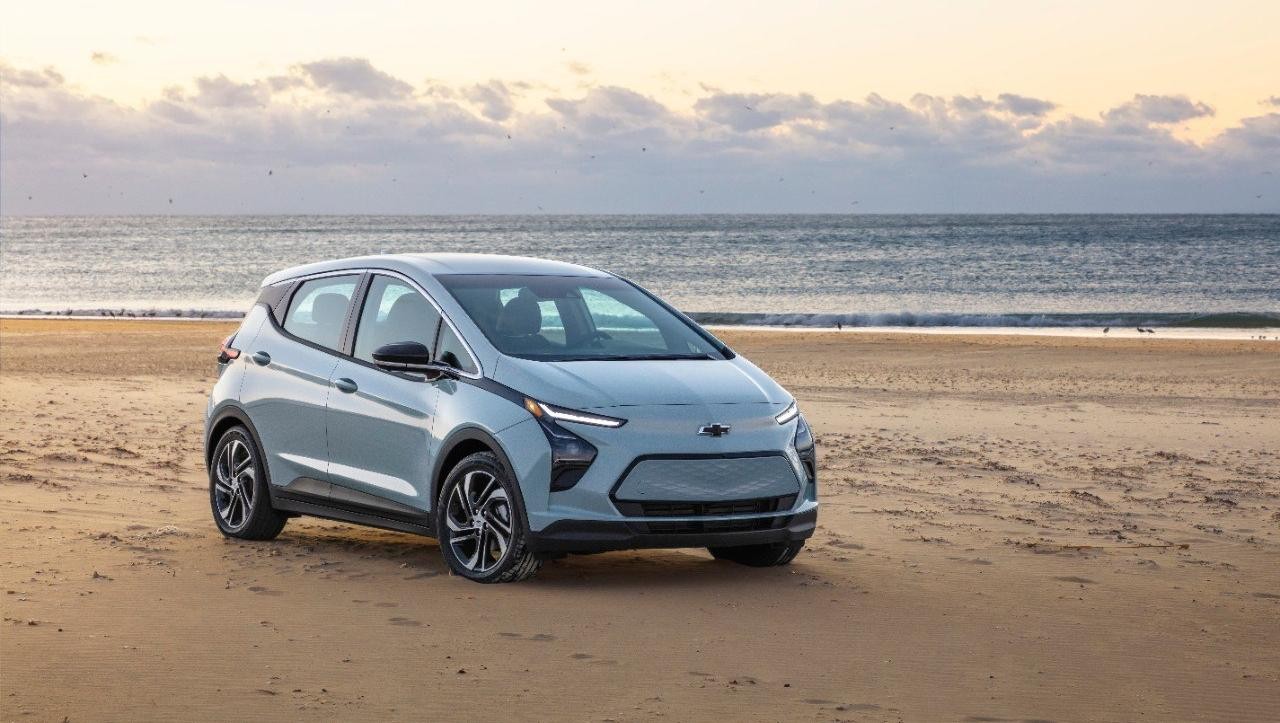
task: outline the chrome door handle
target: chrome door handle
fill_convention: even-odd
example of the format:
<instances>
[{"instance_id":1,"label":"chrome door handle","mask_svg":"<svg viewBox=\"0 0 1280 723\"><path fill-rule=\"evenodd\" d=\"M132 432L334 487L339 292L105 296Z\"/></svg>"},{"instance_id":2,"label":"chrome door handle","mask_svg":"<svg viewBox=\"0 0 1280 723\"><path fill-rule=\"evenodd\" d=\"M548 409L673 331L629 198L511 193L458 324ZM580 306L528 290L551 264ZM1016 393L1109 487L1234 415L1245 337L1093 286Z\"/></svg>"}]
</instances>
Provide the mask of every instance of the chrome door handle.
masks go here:
<instances>
[{"instance_id":1,"label":"chrome door handle","mask_svg":"<svg viewBox=\"0 0 1280 723\"><path fill-rule=\"evenodd\" d=\"M266 351L258 351L251 355L252 360L257 364L261 366L267 366L271 361L271 357Z\"/></svg>"},{"instance_id":2,"label":"chrome door handle","mask_svg":"<svg viewBox=\"0 0 1280 723\"><path fill-rule=\"evenodd\" d=\"M346 378L335 379L333 383L336 388L345 393L355 393L358 389L358 385L352 379Z\"/></svg>"}]
</instances>

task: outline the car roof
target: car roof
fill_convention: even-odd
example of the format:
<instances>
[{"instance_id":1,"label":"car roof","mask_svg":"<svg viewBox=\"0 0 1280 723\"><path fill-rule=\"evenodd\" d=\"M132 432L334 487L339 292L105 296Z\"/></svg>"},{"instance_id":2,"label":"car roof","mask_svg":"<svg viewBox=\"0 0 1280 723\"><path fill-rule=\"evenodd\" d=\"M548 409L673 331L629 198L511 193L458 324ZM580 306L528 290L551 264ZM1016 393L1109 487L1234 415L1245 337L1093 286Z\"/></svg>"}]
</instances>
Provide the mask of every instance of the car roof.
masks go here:
<instances>
[{"instance_id":1,"label":"car roof","mask_svg":"<svg viewBox=\"0 0 1280 723\"><path fill-rule=\"evenodd\" d=\"M302 276L351 269L386 269L412 275L416 274L439 275L447 274L572 276L605 277L610 274L591 268L564 262L529 257L489 254L453 253L412 253L408 254L386 254L346 258L296 266L273 273L264 280L263 285L269 285Z\"/></svg>"}]
</instances>

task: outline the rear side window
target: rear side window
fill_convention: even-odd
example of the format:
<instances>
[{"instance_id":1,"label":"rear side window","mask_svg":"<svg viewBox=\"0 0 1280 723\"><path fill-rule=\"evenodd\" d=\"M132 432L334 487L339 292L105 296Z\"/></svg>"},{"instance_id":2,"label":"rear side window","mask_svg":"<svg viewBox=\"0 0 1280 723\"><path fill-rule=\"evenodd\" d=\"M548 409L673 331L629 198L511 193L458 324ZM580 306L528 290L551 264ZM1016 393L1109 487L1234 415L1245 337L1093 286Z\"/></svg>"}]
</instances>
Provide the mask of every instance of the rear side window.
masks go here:
<instances>
[{"instance_id":1,"label":"rear side window","mask_svg":"<svg viewBox=\"0 0 1280 723\"><path fill-rule=\"evenodd\" d=\"M383 345L408 341L420 343L428 349L432 349L441 317L432 304L405 282L383 275L375 275L372 281L362 311L356 335L354 350L355 358L372 362L372 353Z\"/></svg>"},{"instance_id":2,"label":"rear side window","mask_svg":"<svg viewBox=\"0 0 1280 723\"><path fill-rule=\"evenodd\" d=\"M325 277L304 282L295 293L285 318L284 329L292 335L332 350L340 350L343 328L350 302L360 277L355 275Z\"/></svg>"}]
</instances>

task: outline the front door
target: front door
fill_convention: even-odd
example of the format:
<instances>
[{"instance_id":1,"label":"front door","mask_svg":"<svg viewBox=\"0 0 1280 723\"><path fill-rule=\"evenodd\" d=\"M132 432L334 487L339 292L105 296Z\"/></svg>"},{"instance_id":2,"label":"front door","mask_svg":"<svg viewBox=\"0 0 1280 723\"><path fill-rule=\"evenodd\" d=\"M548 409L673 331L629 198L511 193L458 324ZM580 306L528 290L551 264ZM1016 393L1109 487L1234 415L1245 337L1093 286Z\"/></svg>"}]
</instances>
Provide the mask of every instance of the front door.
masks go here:
<instances>
[{"instance_id":1,"label":"front door","mask_svg":"<svg viewBox=\"0 0 1280 723\"><path fill-rule=\"evenodd\" d=\"M437 384L415 376L383 371L372 366L372 354L380 345L413 340L433 349L440 318L434 306L407 281L377 273L371 279L356 328L352 358L341 360L331 375L327 422L331 500L335 503L364 508L372 514L405 515L420 514L430 508L430 469L434 448L431 432L438 395Z\"/></svg>"}]
</instances>

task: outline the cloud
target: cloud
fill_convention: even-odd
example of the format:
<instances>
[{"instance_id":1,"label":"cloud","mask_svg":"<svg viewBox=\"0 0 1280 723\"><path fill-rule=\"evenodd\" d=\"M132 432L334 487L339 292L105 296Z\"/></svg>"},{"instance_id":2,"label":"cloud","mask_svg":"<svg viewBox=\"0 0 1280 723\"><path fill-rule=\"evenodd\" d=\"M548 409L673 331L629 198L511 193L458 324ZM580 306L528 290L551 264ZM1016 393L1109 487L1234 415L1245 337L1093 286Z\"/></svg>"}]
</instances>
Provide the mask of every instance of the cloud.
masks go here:
<instances>
[{"instance_id":1,"label":"cloud","mask_svg":"<svg viewBox=\"0 0 1280 723\"><path fill-rule=\"evenodd\" d=\"M103 51L95 51L91 53L90 58L91 62L101 65L107 65L114 64L119 62L119 58L111 53Z\"/></svg>"},{"instance_id":2,"label":"cloud","mask_svg":"<svg viewBox=\"0 0 1280 723\"><path fill-rule=\"evenodd\" d=\"M1015 115L1041 117L1058 107L1056 103L1050 101L1009 93L1003 93L998 96L998 107Z\"/></svg>"},{"instance_id":3,"label":"cloud","mask_svg":"<svg viewBox=\"0 0 1280 723\"><path fill-rule=\"evenodd\" d=\"M1280 94L1275 96L1271 96L1259 102L1264 105L1268 105L1278 107L1280 107Z\"/></svg>"},{"instance_id":4,"label":"cloud","mask_svg":"<svg viewBox=\"0 0 1280 723\"><path fill-rule=\"evenodd\" d=\"M34 70L14 68L6 63L0 62L0 83L21 88L46 88L62 85L65 81L65 77L50 66L38 71Z\"/></svg>"},{"instance_id":5,"label":"cloud","mask_svg":"<svg viewBox=\"0 0 1280 723\"><path fill-rule=\"evenodd\" d=\"M225 108L240 108L261 106L271 93L271 83L239 83L231 80L224 75L197 78L195 82L198 91L195 101L202 106Z\"/></svg>"},{"instance_id":6,"label":"cloud","mask_svg":"<svg viewBox=\"0 0 1280 723\"><path fill-rule=\"evenodd\" d=\"M575 75L583 76L590 75L592 71L591 67L585 63L577 61L569 61L565 64L569 72Z\"/></svg>"},{"instance_id":7,"label":"cloud","mask_svg":"<svg viewBox=\"0 0 1280 723\"><path fill-rule=\"evenodd\" d=\"M1104 113L1104 119L1114 122L1161 124L1174 124L1201 117L1214 116L1214 109L1206 104L1192 101L1185 96L1163 96L1138 94L1130 101Z\"/></svg>"},{"instance_id":8,"label":"cloud","mask_svg":"<svg viewBox=\"0 0 1280 723\"><path fill-rule=\"evenodd\" d=\"M614 86L591 88L582 98L550 98L545 101L546 105L559 115L561 123L566 128L572 126L576 131L591 134L615 134L622 131L633 131L639 129L661 130L674 124L663 123L664 120L672 120L670 111L660 103L647 96L628 89Z\"/></svg>"},{"instance_id":9,"label":"cloud","mask_svg":"<svg viewBox=\"0 0 1280 723\"><path fill-rule=\"evenodd\" d=\"M736 131L747 132L771 128L790 122L814 117L820 109L820 104L811 96L804 94L746 94L712 91L710 95L697 100L694 105L695 111L707 119Z\"/></svg>"},{"instance_id":10,"label":"cloud","mask_svg":"<svg viewBox=\"0 0 1280 723\"><path fill-rule=\"evenodd\" d=\"M510 117L514 109L514 104L511 92L503 82L497 80L493 80L485 84L479 84L467 89L464 93L465 97L480 107L483 115L487 118L494 121L503 121Z\"/></svg>"},{"instance_id":11,"label":"cloud","mask_svg":"<svg viewBox=\"0 0 1280 723\"><path fill-rule=\"evenodd\" d=\"M344 57L321 60L302 64L298 67L317 87L350 96L374 100L397 98L409 95L413 89L411 85L376 68L367 59Z\"/></svg>"},{"instance_id":12,"label":"cloud","mask_svg":"<svg viewBox=\"0 0 1280 723\"><path fill-rule=\"evenodd\" d=\"M903 101L874 94L858 99L821 100L807 93L739 93L703 86L689 107L676 108L628 87L590 84L571 94L502 78L465 86L427 80L417 88L356 57L301 62L286 73L239 79L216 72L164 90L150 102L131 107L82 91L53 68L26 69L0 64L5 103L0 109L0 200L7 212L104 213L159 212L515 212L551 209L588 212L829 211L1277 210L1260 205L1280 195L1267 171L1280 165L1280 111L1246 118L1211 140L1198 144L1177 137L1178 124L1214 113L1210 106L1182 96L1139 95L1091 118L1066 113L1050 100L1005 93L993 97L918 94ZM168 197L187 199L169 208Z\"/></svg>"}]
</instances>

